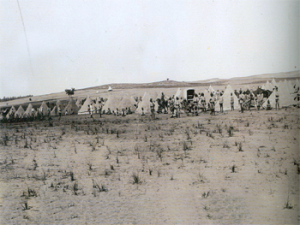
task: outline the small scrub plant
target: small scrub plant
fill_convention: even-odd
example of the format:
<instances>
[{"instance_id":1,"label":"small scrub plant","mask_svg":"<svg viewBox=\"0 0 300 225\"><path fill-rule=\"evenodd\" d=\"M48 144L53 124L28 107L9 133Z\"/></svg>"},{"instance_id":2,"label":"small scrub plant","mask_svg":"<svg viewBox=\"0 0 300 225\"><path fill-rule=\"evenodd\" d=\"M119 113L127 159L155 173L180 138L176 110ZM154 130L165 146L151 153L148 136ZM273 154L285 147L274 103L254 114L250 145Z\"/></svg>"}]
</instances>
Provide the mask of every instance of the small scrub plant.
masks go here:
<instances>
[{"instance_id":1,"label":"small scrub plant","mask_svg":"<svg viewBox=\"0 0 300 225\"><path fill-rule=\"evenodd\" d=\"M234 173L236 172L236 168L237 168L234 164L231 168L231 172Z\"/></svg>"},{"instance_id":2,"label":"small scrub plant","mask_svg":"<svg viewBox=\"0 0 300 225\"><path fill-rule=\"evenodd\" d=\"M230 147L227 141L223 144L223 148L230 148Z\"/></svg>"},{"instance_id":3,"label":"small scrub plant","mask_svg":"<svg viewBox=\"0 0 300 225\"><path fill-rule=\"evenodd\" d=\"M203 198L207 198L210 194L210 191L206 192L205 191L202 195Z\"/></svg>"},{"instance_id":4,"label":"small scrub plant","mask_svg":"<svg viewBox=\"0 0 300 225\"><path fill-rule=\"evenodd\" d=\"M132 176L133 180L133 184L140 184L141 183L141 179L138 173L133 173Z\"/></svg>"},{"instance_id":5,"label":"small scrub plant","mask_svg":"<svg viewBox=\"0 0 300 225\"><path fill-rule=\"evenodd\" d=\"M75 181L74 174L71 170L70 175L70 177L71 181Z\"/></svg>"},{"instance_id":6,"label":"small scrub plant","mask_svg":"<svg viewBox=\"0 0 300 225\"><path fill-rule=\"evenodd\" d=\"M234 130L233 126L229 126L229 128L227 130L229 137L232 137L233 135L233 130Z\"/></svg>"},{"instance_id":7,"label":"small scrub plant","mask_svg":"<svg viewBox=\"0 0 300 225\"><path fill-rule=\"evenodd\" d=\"M287 199L287 200L284 206L284 209L293 209L293 207L290 202L289 199L289 193Z\"/></svg>"},{"instance_id":8,"label":"small scrub plant","mask_svg":"<svg viewBox=\"0 0 300 225\"><path fill-rule=\"evenodd\" d=\"M238 148L239 152L243 152L242 145L241 141L238 145Z\"/></svg>"}]
</instances>

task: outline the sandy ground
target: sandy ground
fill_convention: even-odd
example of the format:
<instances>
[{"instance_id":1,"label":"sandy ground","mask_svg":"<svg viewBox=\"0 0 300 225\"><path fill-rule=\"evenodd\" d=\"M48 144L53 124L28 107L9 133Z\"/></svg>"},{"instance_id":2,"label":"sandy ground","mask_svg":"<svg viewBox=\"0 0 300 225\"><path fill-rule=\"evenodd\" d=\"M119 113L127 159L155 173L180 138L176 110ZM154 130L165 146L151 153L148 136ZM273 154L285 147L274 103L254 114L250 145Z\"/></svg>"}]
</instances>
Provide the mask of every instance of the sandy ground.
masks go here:
<instances>
[{"instance_id":1,"label":"sandy ground","mask_svg":"<svg viewBox=\"0 0 300 225\"><path fill-rule=\"evenodd\" d=\"M158 119L152 122L148 116L142 117L136 114L123 117L105 116L92 119L86 115L63 117L61 121L54 117L52 122L42 121L25 123L1 124L0 157L0 224L166 224L299 224L299 174L297 166L300 162L299 151L299 109L284 109L277 111L246 111L243 115L237 111L211 116L205 113L198 116L183 116L178 119L171 119L169 115L157 115Z\"/></svg>"}]
</instances>

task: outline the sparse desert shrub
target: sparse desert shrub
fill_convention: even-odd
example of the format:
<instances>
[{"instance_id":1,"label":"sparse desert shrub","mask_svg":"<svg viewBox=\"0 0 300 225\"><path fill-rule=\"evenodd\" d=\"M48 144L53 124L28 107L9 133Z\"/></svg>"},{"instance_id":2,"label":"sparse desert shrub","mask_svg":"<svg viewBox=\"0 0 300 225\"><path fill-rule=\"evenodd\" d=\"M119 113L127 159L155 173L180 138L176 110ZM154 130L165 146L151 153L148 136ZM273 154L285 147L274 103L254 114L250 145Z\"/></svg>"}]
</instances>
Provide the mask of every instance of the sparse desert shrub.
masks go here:
<instances>
[{"instance_id":1,"label":"sparse desert shrub","mask_svg":"<svg viewBox=\"0 0 300 225\"><path fill-rule=\"evenodd\" d=\"M210 191L206 192L205 191L202 195L203 198L207 198L210 194Z\"/></svg>"},{"instance_id":2,"label":"sparse desert shrub","mask_svg":"<svg viewBox=\"0 0 300 225\"><path fill-rule=\"evenodd\" d=\"M149 169L149 174L151 177L152 173L152 169Z\"/></svg>"},{"instance_id":3,"label":"sparse desert shrub","mask_svg":"<svg viewBox=\"0 0 300 225\"><path fill-rule=\"evenodd\" d=\"M27 201L23 203L22 206L23 210L26 211L24 210L29 210L31 208L28 204Z\"/></svg>"},{"instance_id":4,"label":"sparse desert shrub","mask_svg":"<svg viewBox=\"0 0 300 225\"><path fill-rule=\"evenodd\" d=\"M71 181L75 181L74 174L72 171L68 174L70 174Z\"/></svg>"},{"instance_id":5,"label":"sparse desert shrub","mask_svg":"<svg viewBox=\"0 0 300 225\"><path fill-rule=\"evenodd\" d=\"M33 170L37 170L35 169L39 166L38 165L35 159L33 159Z\"/></svg>"},{"instance_id":6,"label":"sparse desert shrub","mask_svg":"<svg viewBox=\"0 0 300 225\"><path fill-rule=\"evenodd\" d=\"M156 151L158 158L162 161L163 156L162 155L163 151L163 147L162 149L161 147L156 150Z\"/></svg>"},{"instance_id":7,"label":"sparse desert shrub","mask_svg":"<svg viewBox=\"0 0 300 225\"><path fill-rule=\"evenodd\" d=\"M252 136L253 134L252 130L249 130L249 135Z\"/></svg>"},{"instance_id":8,"label":"sparse desert shrub","mask_svg":"<svg viewBox=\"0 0 300 225\"><path fill-rule=\"evenodd\" d=\"M92 171L92 165L93 167L92 163L88 163L89 172L90 171Z\"/></svg>"},{"instance_id":9,"label":"sparse desert shrub","mask_svg":"<svg viewBox=\"0 0 300 225\"><path fill-rule=\"evenodd\" d=\"M170 178L170 180L174 180L174 175L172 174Z\"/></svg>"},{"instance_id":10,"label":"sparse desert shrub","mask_svg":"<svg viewBox=\"0 0 300 225\"><path fill-rule=\"evenodd\" d=\"M238 149L241 153L243 151L242 146L242 142L239 142L238 147Z\"/></svg>"},{"instance_id":11,"label":"sparse desert shrub","mask_svg":"<svg viewBox=\"0 0 300 225\"><path fill-rule=\"evenodd\" d=\"M283 127L283 129L289 129L289 125L287 124L286 123Z\"/></svg>"},{"instance_id":12,"label":"sparse desert shrub","mask_svg":"<svg viewBox=\"0 0 300 225\"><path fill-rule=\"evenodd\" d=\"M161 175L161 171L159 169L157 172L157 177L160 177Z\"/></svg>"},{"instance_id":13,"label":"sparse desert shrub","mask_svg":"<svg viewBox=\"0 0 300 225\"><path fill-rule=\"evenodd\" d=\"M292 206L289 200L289 193L287 199L287 200L284 206L284 209L293 209L293 204Z\"/></svg>"},{"instance_id":14,"label":"sparse desert shrub","mask_svg":"<svg viewBox=\"0 0 300 225\"><path fill-rule=\"evenodd\" d=\"M112 165L110 165L110 169L113 170L114 170L114 166Z\"/></svg>"},{"instance_id":15,"label":"sparse desert shrub","mask_svg":"<svg viewBox=\"0 0 300 225\"><path fill-rule=\"evenodd\" d=\"M230 148L230 147L227 141L223 143L223 148Z\"/></svg>"},{"instance_id":16,"label":"sparse desert shrub","mask_svg":"<svg viewBox=\"0 0 300 225\"><path fill-rule=\"evenodd\" d=\"M233 130L234 130L233 126L230 126L227 131L230 138L231 137L233 136Z\"/></svg>"},{"instance_id":17,"label":"sparse desert shrub","mask_svg":"<svg viewBox=\"0 0 300 225\"><path fill-rule=\"evenodd\" d=\"M102 184L98 185L98 183L92 179L93 184L93 188L97 189L99 192L107 192L108 190L105 185ZM94 195L96 198L95 194Z\"/></svg>"},{"instance_id":18,"label":"sparse desert shrub","mask_svg":"<svg viewBox=\"0 0 300 225\"><path fill-rule=\"evenodd\" d=\"M29 148L29 146L27 138L26 137L25 142L24 148Z\"/></svg>"},{"instance_id":19,"label":"sparse desert shrub","mask_svg":"<svg viewBox=\"0 0 300 225\"><path fill-rule=\"evenodd\" d=\"M140 184L141 183L141 179L138 173L133 173L132 176L133 180L133 184Z\"/></svg>"},{"instance_id":20,"label":"sparse desert shrub","mask_svg":"<svg viewBox=\"0 0 300 225\"><path fill-rule=\"evenodd\" d=\"M191 130L187 129L186 128L185 133L187 136L187 140L190 140L191 138L190 131Z\"/></svg>"},{"instance_id":21,"label":"sparse desert shrub","mask_svg":"<svg viewBox=\"0 0 300 225\"><path fill-rule=\"evenodd\" d=\"M147 142L148 138L147 140L147 135L145 135L144 138L144 142Z\"/></svg>"},{"instance_id":22,"label":"sparse desert shrub","mask_svg":"<svg viewBox=\"0 0 300 225\"><path fill-rule=\"evenodd\" d=\"M217 131L218 133L222 134L222 126L218 124L216 125Z\"/></svg>"},{"instance_id":23,"label":"sparse desert shrub","mask_svg":"<svg viewBox=\"0 0 300 225\"><path fill-rule=\"evenodd\" d=\"M78 183L76 181L72 186L72 190L74 195L78 195L78 193L77 193L79 189L78 187Z\"/></svg>"},{"instance_id":24,"label":"sparse desert shrub","mask_svg":"<svg viewBox=\"0 0 300 225\"><path fill-rule=\"evenodd\" d=\"M28 193L28 197L37 197L37 193L34 189L28 188L27 193Z\"/></svg>"},{"instance_id":25,"label":"sparse desert shrub","mask_svg":"<svg viewBox=\"0 0 300 225\"><path fill-rule=\"evenodd\" d=\"M234 164L231 168L231 172L234 173L236 172L236 166Z\"/></svg>"}]
</instances>

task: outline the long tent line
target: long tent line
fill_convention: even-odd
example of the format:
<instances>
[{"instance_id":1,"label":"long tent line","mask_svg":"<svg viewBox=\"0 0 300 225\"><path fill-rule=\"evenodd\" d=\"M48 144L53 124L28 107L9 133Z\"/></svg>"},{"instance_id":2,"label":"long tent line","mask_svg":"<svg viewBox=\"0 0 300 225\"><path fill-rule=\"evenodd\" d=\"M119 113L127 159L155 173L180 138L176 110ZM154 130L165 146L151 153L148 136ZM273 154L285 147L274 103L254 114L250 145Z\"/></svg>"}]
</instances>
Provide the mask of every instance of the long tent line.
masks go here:
<instances>
[{"instance_id":1,"label":"long tent line","mask_svg":"<svg viewBox=\"0 0 300 225\"><path fill-rule=\"evenodd\" d=\"M21 104L17 111L13 105L4 118L2 114L1 118L9 119L13 116L20 118L26 118L32 116L36 116L40 114L44 116L50 115L51 116L58 116L60 111L63 115L80 114L90 114L90 106L95 105L93 110L98 111L101 107L103 114L108 112L112 113L124 109L129 109L132 113L136 112L141 114L146 113L150 113L150 99L152 98L155 103L155 111L158 111L160 106L158 100L161 100L159 94L155 93L151 95L147 92L145 92L143 97L141 98L130 96L117 97L111 94L105 102L100 96L99 96L92 100L88 95L81 106L81 102L78 98L76 101L71 98L63 110L61 109L62 105L59 99L57 100L55 105L51 110L43 100L42 104L35 110L30 102L25 111ZM297 96L299 92L300 84L298 79L293 82L287 80L276 82L274 78L273 80L262 85L262 90L267 90L271 92L268 98L261 99L262 103L262 108L267 108L267 104L274 108L276 103L276 93L280 96L280 107L286 107L298 104ZM229 84L223 93L223 110L231 110L231 97L233 97L234 105L234 109L239 107L239 102L237 94ZM216 95L216 110L219 110L219 94L211 85L201 93L207 102L211 97L211 94ZM186 99L189 97L188 88L178 88L173 98ZM171 99L171 97L164 96L166 100ZM277 93L273 92L277 88ZM253 96L255 96L252 90L251 92ZM248 91L251 88L247 87Z\"/></svg>"}]
</instances>

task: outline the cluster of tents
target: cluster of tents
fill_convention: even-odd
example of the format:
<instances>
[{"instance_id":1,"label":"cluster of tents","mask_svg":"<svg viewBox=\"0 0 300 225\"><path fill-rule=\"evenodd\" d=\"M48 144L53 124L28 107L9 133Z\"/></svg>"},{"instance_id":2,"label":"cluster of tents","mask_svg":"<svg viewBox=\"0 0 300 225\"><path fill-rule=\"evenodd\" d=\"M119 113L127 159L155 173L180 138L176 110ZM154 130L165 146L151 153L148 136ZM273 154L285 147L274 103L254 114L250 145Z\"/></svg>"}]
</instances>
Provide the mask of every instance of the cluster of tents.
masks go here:
<instances>
[{"instance_id":1,"label":"cluster of tents","mask_svg":"<svg viewBox=\"0 0 300 225\"><path fill-rule=\"evenodd\" d=\"M298 79L293 81L288 81L286 80L277 82L273 79L271 82L267 81L262 87L262 89L273 91L267 100L268 100L264 102L263 107L266 107L269 101L269 102L272 108L274 108L276 103L276 91L274 91L277 87L278 90L279 100L280 107L286 107L294 105L299 105L299 102L297 98L298 98L299 94L300 83Z\"/></svg>"},{"instance_id":2,"label":"cluster of tents","mask_svg":"<svg viewBox=\"0 0 300 225\"><path fill-rule=\"evenodd\" d=\"M16 110L14 106L11 107L5 117L9 119L13 113L15 117L22 118L35 117L39 114L45 116L49 115L54 116L58 116L58 109L61 109L62 115L81 114L89 114L89 105L92 105L99 110L101 106L103 111L107 112L108 110L112 111L126 109L124 108L130 109L131 112L142 113L150 113L150 99L156 100L156 99L161 97L157 93L151 95L146 92L140 101L132 96L117 97L112 95L111 94L105 102L99 97L93 100L88 96L82 105L79 99L75 100L71 97L68 103L63 110L60 100L57 100L54 107L51 110L44 101L37 110L34 109L30 102L26 110L21 106ZM297 94L299 97L299 90L300 84L298 79L292 82L286 80L277 82L273 79L270 83L269 81L262 85L262 89L272 91L272 93L269 98L264 100L262 107L266 107L269 99L271 107L275 107L275 101L276 95L274 90L277 86L279 97L280 107L287 107L293 105L298 105L299 101L296 100ZM231 93L234 99L234 108L239 108L238 98L235 94L235 92L229 84L223 93L223 110L231 110ZM184 89L178 88L174 96L180 99L192 99L195 93L195 89ZM216 93L213 87L211 86L202 92L207 102L209 101L211 93ZM155 110L157 111L159 107L158 102L155 100ZM216 104L216 111L218 108L219 104Z\"/></svg>"}]
</instances>

